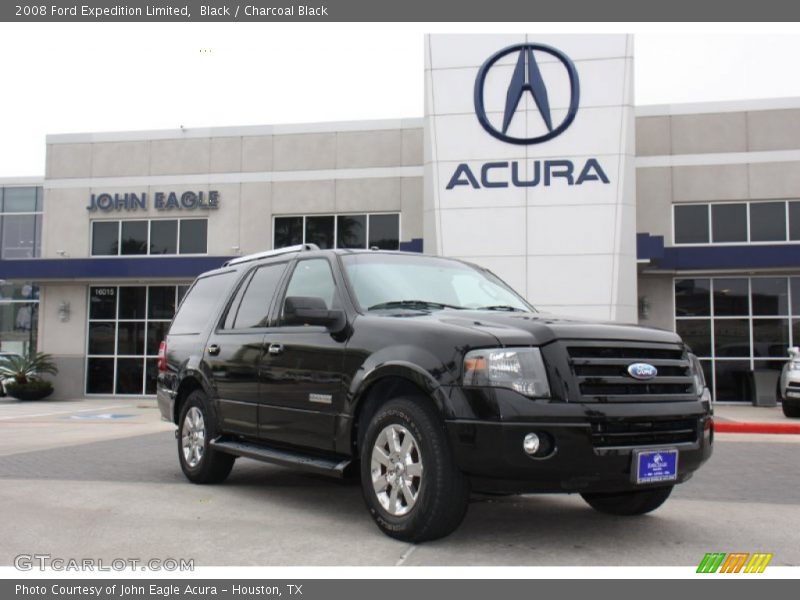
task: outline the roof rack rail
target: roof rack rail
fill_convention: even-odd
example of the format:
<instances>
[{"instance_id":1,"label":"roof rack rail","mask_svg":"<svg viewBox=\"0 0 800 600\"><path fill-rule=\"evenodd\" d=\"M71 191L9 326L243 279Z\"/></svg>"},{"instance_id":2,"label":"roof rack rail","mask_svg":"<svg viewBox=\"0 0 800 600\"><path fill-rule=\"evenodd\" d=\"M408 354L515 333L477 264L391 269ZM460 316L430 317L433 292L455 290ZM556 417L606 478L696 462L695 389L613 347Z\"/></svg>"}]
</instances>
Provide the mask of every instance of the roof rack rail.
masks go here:
<instances>
[{"instance_id":1,"label":"roof rack rail","mask_svg":"<svg viewBox=\"0 0 800 600\"><path fill-rule=\"evenodd\" d=\"M239 257L226 261L222 266L229 266L244 263L264 258L305 251L313 251L321 249L316 244L310 243L296 245L247 255Z\"/></svg>"}]
</instances>

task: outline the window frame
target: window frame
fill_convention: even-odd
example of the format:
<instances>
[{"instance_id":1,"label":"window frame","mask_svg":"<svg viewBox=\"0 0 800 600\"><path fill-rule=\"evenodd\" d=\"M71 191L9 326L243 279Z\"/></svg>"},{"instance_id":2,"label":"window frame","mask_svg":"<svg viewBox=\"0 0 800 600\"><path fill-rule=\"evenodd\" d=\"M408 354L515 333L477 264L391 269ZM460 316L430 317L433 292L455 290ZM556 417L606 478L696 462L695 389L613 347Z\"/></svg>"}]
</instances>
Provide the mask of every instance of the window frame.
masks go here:
<instances>
[{"instance_id":1,"label":"window frame","mask_svg":"<svg viewBox=\"0 0 800 600\"><path fill-rule=\"evenodd\" d=\"M307 213L273 214L272 219L272 249L276 249L275 244L276 220L283 218L298 218L302 219L302 237L301 244L306 244L306 219L309 217L334 217L333 230L333 249L340 249L338 242L338 233L339 217L365 216L365 246L362 248L347 248L350 249L370 249L369 242L370 217L374 215L389 215L398 217L398 251L402 243L402 211L362 211L360 212L326 213Z\"/></svg>"},{"instance_id":2,"label":"window frame","mask_svg":"<svg viewBox=\"0 0 800 600\"><path fill-rule=\"evenodd\" d=\"M43 234L44 205L43 190L42 186L20 185L4 185L0 187L0 259L5 260L28 260L41 258L41 249ZM30 216L34 217L34 241L32 257L22 257L4 258L3 253L5 240L3 235L5 218L7 216ZM36 190L36 194L33 211L21 211L17 212L5 210L5 189L18 189L20 188L32 188Z\"/></svg>"},{"instance_id":3,"label":"window frame","mask_svg":"<svg viewBox=\"0 0 800 600\"><path fill-rule=\"evenodd\" d=\"M262 332L277 325L277 318L274 312L277 298L283 294L288 274L294 270L291 266L292 260L279 260L274 262L261 263L243 272L236 285L231 288L230 296L226 301L225 309L221 313L214 330L214 334L237 334L251 332ZM250 285L256 273L259 269L283 264L284 269L279 279L268 307L266 315L269 323L262 327L235 328L235 318L231 328L226 328L225 324L232 310L238 311Z\"/></svg>"},{"instance_id":4,"label":"window frame","mask_svg":"<svg viewBox=\"0 0 800 600\"><path fill-rule=\"evenodd\" d=\"M89 258L98 259L137 258L156 257L209 256L208 243L209 239L208 230L209 217L172 217L168 218L104 219L90 219ZM183 220L206 221L206 250L202 253L180 253L181 229L181 224ZM147 223L147 254L122 254L122 223L133 221L143 221ZM151 253L152 223L161 221L177 221L176 246L175 254ZM95 223L117 223L117 254L93 254L94 245Z\"/></svg>"},{"instance_id":5,"label":"window frame","mask_svg":"<svg viewBox=\"0 0 800 600\"><path fill-rule=\"evenodd\" d=\"M745 245L759 246L800 244L800 239L791 240L790 203L795 202L800 203L800 198L780 199L765 199L758 200L733 200L716 202L672 202L671 207L671 242L674 247L740 246ZM737 204L745 205L747 240L735 242L713 242L713 216L712 205L730 205ZM780 203L784 203L784 211L785 219L783 240L763 241L752 241L751 205L766 203ZM705 206L707 210L708 228L708 242L677 242L676 219L676 210L677 206Z\"/></svg>"},{"instance_id":6,"label":"window frame","mask_svg":"<svg viewBox=\"0 0 800 600\"><path fill-rule=\"evenodd\" d=\"M92 284L86 286L87 307L84 337L85 342L83 392L88 397L101 397L140 398L154 397L154 394L147 394L147 362L157 360L157 355L148 354L147 341L151 323L165 323L170 324L178 310L179 304L184 299L180 295L181 287L191 287L191 283L184 281L167 281L163 282L143 284L125 283ZM117 393L118 377L118 363L119 359L141 360L143 365L142 393L138 394L123 393ZM150 287L174 287L175 299L175 312L171 319L155 318L149 318ZM112 388L110 392L88 392L88 386L90 373L89 368L90 359L108 359L113 361ZM145 289L145 302L143 318L137 319L130 318L120 319L120 290L126 287L140 287ZM119 326L123 323L141 323L144 329L144 341L143 354L119 354ZM109 354L89 353L89 337L92 323L113 323L114 330L113 353ZM92 288L115 288L115 313L113 318L91 318L90 313L92 293Z\"/></svg>"},{"instance_id":7,"label":"window frame","mask_svg":"<svg viewBox=\"0 0 800 600\"><path fill-rule=\"evenodd\" d=\"M800 336L795 340L793 322L800 319L800 313L794 314L792 304L792 279L800 279L800 274L782 273L751 275L739 273L717 275L698 273L690 273L672 276L672 313L673 331L677 332L677 321L708 321L710 325L710 354L697 357L702 362L709 362L711 366L711 382L714 393L714 402L716 402L716 362L747 362L752 372L757 362L785 363L789 357L765 357L756 355L753 325L755 321L770 320L785 320L788 326L788 348L800 344ZM689 279L709 279L709 314L698 316L678 316L675 295L676 281ZM717 346L715 336L715 322L726 321L744 320L748 321L749 357L737 357L717 356ZM773 315L756 315L753 311L753 281L759 279L786 279L786 311ZM716 315L714 299L716 281L728 279L747 279L747 313L742 315ZM733 402L738 405L742 402Z\"/></svg>"}]
</instances>

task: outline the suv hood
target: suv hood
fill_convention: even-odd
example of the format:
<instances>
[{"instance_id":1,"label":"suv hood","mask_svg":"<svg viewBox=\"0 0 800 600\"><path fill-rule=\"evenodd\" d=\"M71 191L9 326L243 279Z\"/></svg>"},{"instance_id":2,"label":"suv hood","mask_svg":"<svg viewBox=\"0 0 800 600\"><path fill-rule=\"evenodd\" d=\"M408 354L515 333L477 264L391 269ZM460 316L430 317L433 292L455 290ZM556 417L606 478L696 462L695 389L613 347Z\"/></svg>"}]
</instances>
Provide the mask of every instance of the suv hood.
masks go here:
<instances>
[{"instance_id":1,"label":"suv hood","mask_svg":"<svg viewBox=\"0 0 800 600\"><path fill-rule=\"evenodd\" d=\"M458 311L442 310L431 313L422 318L436 320L447 325L464 327L493 335L503 346L522 345L543 345L559 339L592 339L660 343L682 343L678 335L669 331L643 327L637 325L575 319L544 313L522 313L479 311Z\"/></svg>"}]
</instances>

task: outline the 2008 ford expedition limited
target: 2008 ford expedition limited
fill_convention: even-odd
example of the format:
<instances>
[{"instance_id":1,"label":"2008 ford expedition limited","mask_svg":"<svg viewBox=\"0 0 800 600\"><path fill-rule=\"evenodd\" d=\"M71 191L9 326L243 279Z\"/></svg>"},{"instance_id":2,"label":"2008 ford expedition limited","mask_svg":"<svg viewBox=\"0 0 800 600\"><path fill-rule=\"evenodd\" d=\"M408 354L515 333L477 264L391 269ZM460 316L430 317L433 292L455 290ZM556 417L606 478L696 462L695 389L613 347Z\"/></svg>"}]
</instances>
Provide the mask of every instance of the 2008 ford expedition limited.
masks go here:
<instances>
[{"instance_id":1,"label":"2008 ford expedition limited","mask_svg":"<svg viewBox=\"0 0 800 600\"><path fill-rule=\"evenodd\" d=\"M540 313L492 273L480 267L452 259L380 250L322 250L305 245L233 259L217 270L200 275L184 298L160 351L158 401L163 417L177 424L177 450L183 473L194 483L222 482L240 456L335 476L360 475L366 505L378 526L389 536L412 542L443 537L457 528L466 513L470 490L492 493L577 492L596 510L617 515L639 515L653 510L665 502L674 485L688 479L711 454L713 438L711 407L699 361L674 333L634 326L563 319Z\"/></svg>"}]
</instances>

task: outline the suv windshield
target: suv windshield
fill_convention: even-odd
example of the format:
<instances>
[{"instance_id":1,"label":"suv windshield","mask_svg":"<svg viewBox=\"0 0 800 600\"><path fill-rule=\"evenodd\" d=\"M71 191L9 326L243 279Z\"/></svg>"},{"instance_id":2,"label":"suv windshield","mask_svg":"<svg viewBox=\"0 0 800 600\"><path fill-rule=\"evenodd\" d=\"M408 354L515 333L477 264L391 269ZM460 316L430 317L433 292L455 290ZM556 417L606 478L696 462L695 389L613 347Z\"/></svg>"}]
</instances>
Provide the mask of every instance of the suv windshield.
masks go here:
<instances>
[{"instance_id":1,"label":"suv windshield","mask_svg":"<svg viewBox=\"0 0 800 600\"><path fill-rule=\"evenodd\" d=\"M358 303L365 310L395 309L400 308L432 310L447 309L470 309L533 312L533 308L499 279L490 273L453 260L420 255L377 253L358 253L341 256L345 270Z\"/></svg>"}]
</instances>

